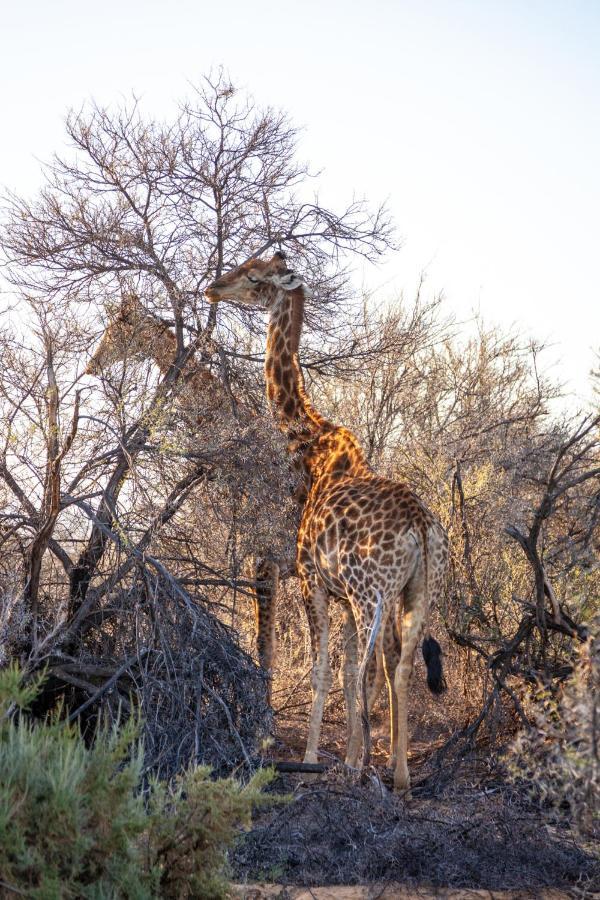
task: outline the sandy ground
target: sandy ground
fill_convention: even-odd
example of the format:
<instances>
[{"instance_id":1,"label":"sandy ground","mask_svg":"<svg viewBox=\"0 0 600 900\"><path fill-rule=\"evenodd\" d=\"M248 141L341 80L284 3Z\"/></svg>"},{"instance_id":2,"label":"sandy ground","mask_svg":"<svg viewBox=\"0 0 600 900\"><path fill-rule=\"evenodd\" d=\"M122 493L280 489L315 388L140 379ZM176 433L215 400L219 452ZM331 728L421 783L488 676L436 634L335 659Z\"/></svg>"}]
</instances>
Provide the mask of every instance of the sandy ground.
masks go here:
<instances>
[{"instance_id":1,"label":"sandy ground","mask_svg":"<svg viewBox=\"0 0 600 900\"><path fill-rule=\"evenodd\" d=\"M241 900L430 900L436 898L447 900L564 900L570 894L557 890L549 889L541 891L520 890L516 891L498 891L420 887L414 888L398 885L302 887L256 884L256 885L235 885L235 897Z\"/></svg>"}]
</instances>

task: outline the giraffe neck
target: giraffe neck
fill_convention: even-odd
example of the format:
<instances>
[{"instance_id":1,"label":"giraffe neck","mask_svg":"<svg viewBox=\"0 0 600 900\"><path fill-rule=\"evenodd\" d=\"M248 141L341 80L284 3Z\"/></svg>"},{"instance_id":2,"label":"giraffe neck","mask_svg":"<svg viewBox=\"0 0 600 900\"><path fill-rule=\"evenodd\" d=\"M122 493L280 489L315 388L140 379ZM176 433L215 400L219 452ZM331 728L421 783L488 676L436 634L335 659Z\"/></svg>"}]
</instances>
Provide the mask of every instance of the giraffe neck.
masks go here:
<instances>
[{"instance_id":1,"label":"giraffe neck","mask_svg":"<svg viewBox=\"0 0 600 900\"><path fill-rule=\"evenodd\" d=\"M322 486L341 477L364 478L373 474L358 440L348 429L335 425L323 417L313 406L306 393L298 355L304 308L304 293L301 287L293 291L281 291L276 294L270 311L265 367L268 401L282 431L288 439L288 451L292 454L307 491L318 482Z\"/></svg>"},{"instance_id":2,"label":"giraffe neck","mask_svg":"<svg viewBox=\"0 0 600 900\"><path fill-rule=\"evenodd\" d=\"M153 360L163 375L168 372L177 356L177 340L170 327L165 323L146 313L139 323L139 327L143 336L143 345L145 353ZM191 388L195 391L223 393L220 382L206 369L192 362L192 366L188 365L184 373L181 388L185 391L186 387Z\"/></svg>"},{"instance_id":3,"label":"giraffe neck","mask_svg":"<svg viewBox=\"0 0 600 900\"><path fill-rule=\"evenodd\" d=\"M167 373L176 357L177 353L177 339L168 326L148 316L142 321L142 328L144 335L144 345L147 353L153 360L163 375Z\"/></svg>"},{"instance_id":4,"label":"giraffe neck","mask_svg":"<svg viewBox=\"0 0 600 900\"><path fill-rule=\"evenodd\" d=\"M373 471L368 463L363 450L356 436L348 429L342 426L333 426L330 430L324 431L306 446L303 453L303 464L312 486L319 485L319 490L324 489L327 484L335 482L341 478L363 479L375 477Z\"/></svg>"},{"instance_id":5,"label":"giraffe neck","mask_svg":"<svg viewBox=\"0 0 600 900\"><path fill-rule=\"evenodd\" d=\"M268 403L281 431L293 441L313 436L324 428L331 427L325 418L315 410L306 394L302 372L298 360L298 352L304 312L304 289L300 287L292 291L277 291L270 312L265 364L265 372Z\"/></svg>"}]
</instances>

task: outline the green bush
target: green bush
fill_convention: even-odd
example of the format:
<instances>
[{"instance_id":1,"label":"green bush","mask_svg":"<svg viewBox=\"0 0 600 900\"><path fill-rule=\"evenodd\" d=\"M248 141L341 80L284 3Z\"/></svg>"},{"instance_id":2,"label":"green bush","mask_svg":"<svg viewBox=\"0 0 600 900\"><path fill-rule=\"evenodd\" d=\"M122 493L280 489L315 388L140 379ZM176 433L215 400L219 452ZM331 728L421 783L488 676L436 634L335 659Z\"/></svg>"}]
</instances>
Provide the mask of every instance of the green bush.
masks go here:
<instances>
[{"instance_id":1,"label":"green bush","mask_svg":"<svg viewBox=\"0 0 600 900\"><path fill-rule=\"evenodd\" d=\"M207 767L192 769L171 785L154 781L144 795L141 788L142 752L137 726L131 722L118 729L100 731L91 747L85 745L77 728L54 717L50 722L34 724L19 712L30 704L39 689L39 683L25 686L22 674L13 667L0 674L0 892L7 890L34 898L78 898L221 897L227 894L227 851L241 826L248 825L254 804L266 802L261 790L272 776L268 769L260 772L245 786L232 779L212 780Z\"/></svg>"}]
</instances>

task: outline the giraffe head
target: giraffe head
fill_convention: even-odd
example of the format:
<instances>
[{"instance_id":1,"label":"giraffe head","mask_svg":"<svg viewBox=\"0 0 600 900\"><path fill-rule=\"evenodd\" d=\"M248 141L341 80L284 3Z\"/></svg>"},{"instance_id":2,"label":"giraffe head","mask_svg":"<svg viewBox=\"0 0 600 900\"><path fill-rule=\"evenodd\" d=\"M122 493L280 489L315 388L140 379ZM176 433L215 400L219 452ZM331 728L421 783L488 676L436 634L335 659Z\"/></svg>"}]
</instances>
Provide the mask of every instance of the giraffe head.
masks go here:
<instances>
[{"instance_id":1,"label":"giraffe head","mask_svg":"<svg viewBox=\"0 0 600 900\"><path fill-rule=\"evenodd\" d=\"M136 356L140 354L146 356L149 344L156 340L156 329L164 324L159 320L155 321L135 295L125 295L121 305L106 329L99 345L86 367L86 374L97 375L106 370L116 363ZM168 326L164 325L165 332Z\"/></svg>"},{"instance_id":2,"label":"giraffe head","mask_svg":"<svg viewBox=\"0 0 600 900\"><path fill-rule=\"evenodd\" d=\"M270 307L279 291L294 291L302 285L302 278L288 266L285 255L279 250L268 260L252 259L218 278L205 291L206 297L212 302L228 300L251 306L266 308Z\"/></svg>"}]
</instances>

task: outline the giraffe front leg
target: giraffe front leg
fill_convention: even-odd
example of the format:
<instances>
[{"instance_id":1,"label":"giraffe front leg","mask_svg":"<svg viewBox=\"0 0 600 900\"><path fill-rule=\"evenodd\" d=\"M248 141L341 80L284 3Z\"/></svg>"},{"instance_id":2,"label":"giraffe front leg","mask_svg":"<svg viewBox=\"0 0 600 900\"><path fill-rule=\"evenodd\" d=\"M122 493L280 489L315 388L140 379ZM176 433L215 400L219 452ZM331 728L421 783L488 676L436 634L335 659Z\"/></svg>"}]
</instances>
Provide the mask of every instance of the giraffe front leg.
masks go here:
<instances>
[{"instance_id":1,"label":"giraffe front leg","mask_svg":"<svg viewBox=\"0 0 600 900\"><path fill-rule=\"evenodd\" d=\"M367 682L368 710L371 712L381 692L385 679L385 675L383 655L380 647L378 645L374 655L369 662L367 672Z\"/></svg>"},{"instance_id":2,"label":"giraffe front leg","mask_svg":"<svg viewBox=\"0 0 600 900\"><path fill-rule=\"evenodd\" d=\"M361 763L361 755L363 747L363 729L360 719L357 705L359 672L358 659L358 636L354 628L355 642L353 649L353 665L348 667L347 676L345 667L344 672L348 685L345 689L347 708L351 708L353 712L352 726L348 731L348 743L346 759L346 764L354 768L359 768ZM378 697L385 679L383 653L380 646L368 662L366 679L367 709L369 716Z\"/></svg>"},{"instance_id":3,"label":"giraffe front leg","mask_svg":"<svg viewBox=\"0 0 600 900\"><path fill-rule=\"evenodd\" d=\"M254 594L257 637L257 648L260 667L268 674L267 691L267 701L271 704L273 662L275 651L275 628L276 618L275 613L276 601L279 579L279 567L277 563L265 558L255 560L255 589Z\"/></svg>"},{"instance_id":4,"label":"giraffe front leg","mask_svg":"<svg viewBox=\"0 0 600 900\"><path fill-rule=\"evenodd\" d=\"M329 631L328 598L327 592L315 582L310 583L303 580L301 587L309 624L313 660L312 679L312 702L304 763L316 763L324 707L332 682L332 676L329 660L328 635Z\"/></svg>"},{"instance_id":5,"label":"giraffe front leg","mask_svg":"<svg viewBox=\"0 0 600 900\"><path fill-rule=\"evenodd\" d=\"M370 721L370 712L381 687L383 676L383 633L386 627L388 615L383 595L376 589L371 597L363 594L351 596L350 601L357 627L358 647L360 663L357 680L357 690L359 697L361 731L358 749L362 746L362 755L361 766L370 765L371 744Z\"/></svg>"}]
</instances>

